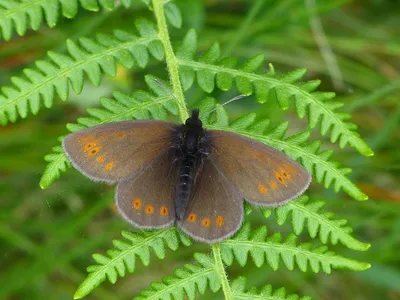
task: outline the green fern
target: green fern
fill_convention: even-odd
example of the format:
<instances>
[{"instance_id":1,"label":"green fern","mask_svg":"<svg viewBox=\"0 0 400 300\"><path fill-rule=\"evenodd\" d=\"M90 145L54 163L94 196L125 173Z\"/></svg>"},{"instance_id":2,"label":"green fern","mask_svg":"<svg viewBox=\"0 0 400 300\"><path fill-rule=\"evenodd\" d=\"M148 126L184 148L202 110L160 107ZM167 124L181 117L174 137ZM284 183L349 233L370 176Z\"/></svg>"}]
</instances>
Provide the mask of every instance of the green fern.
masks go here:
<instances>
[{"instance_id":1,"label":"green fern","mask_svg":"<svg viewBox=\"0 0 400 300\"><path fill-rule=\"evenodd\" d=\"M95 86L100 85L103 74L115 76L118 63L129 69L136 65L145 68L152 57L158 60L165 60L174 97L157 84L152 76L145 76L150 91L137 91L129 95L118 92L113 92L113 98L100 98L101 108L88 109L89 117L79 118L75 124L68 124L67 128L72 132L100 124L116 121L142 119L157 119L166 120L170 114L179 116L182 122L188 115L183 91L188 89L196 82L205 92L211 92L217 87L222 90L230 90L234 83L240 93L253 94L259 102L276 99L283 110L288 109L292 101L299 117L308 117L310 129L315 128L320 122L320 131L323 136L330 132L330 140L343 148L348 144L366 156L374 154L355 130L357 126L347 121L351 115L336 111L343 103L331 101L335 94L315 92L320 81L299 82L306 72L302 68L277 78L273 66L268 73L256 72L264 63L264 57L259 55L252 58L237 69L235 58L222 58L217 42L197 58L197 36L194 30L189 30L175 56L168 31L167 22L178 28L182 23L181 13L173 2L161 0L142 0L154 13L156 25L146 20L136 20L137 36L117 29L112 35L98 35L95 39L81 38L78 43L67 41L67 54L49 52L47 60L36 61L35 68L24 69L23 76L11 78L12 86L3 88L0 97L0 123L15 122L18 117L26 118L30 110L34 115L39 111L42 101L46 107L52 106L56 95L64 101L68 100L70 84L75 93L80 94L84 85L84 73ZM199 253L194 255L195 262L175 270L175 274L164 278L162 282L152 284L149 290L143 291L137 299L192 299L209 289L214 292L222 291L226 299L299 299L299 295L287 295L284 287L273 292L271 286L265 286L260 292L254 288L246 289L245 279L241 277L230 283L225 268L236 261L242 266L247 265L249 255L257 267L268 265L276 271L282 263L291 271L297 266L303 272L307 271L331 273L332 268L343 268L359 271L369 268L369 264L346 258L329 251L327 246L314 246L310 243L298 244L297 237L307 224L309 235L314 239L318 234L322 244L339 242L351 249L365 251L369 246L351 236L351 228L346 225L346 220L336 220L333 214L321 212L323 201L314 202L303 196L298 200L273 210L263 210L265 216L275 213L279 225L284 223L291 217L293 232L285 239L278 233L268 236L265 225L253 231L247 221L233 238L211 246L211 256ZM351 171L330 160L333 151L321 151L321 141L310 142L310 132L306 131L287 137L288 122L284 122L271 129L268 120L256 120L256 114L246 115L230 123L227 111L212 98L207 98L198 105L206 128L232 131L260 141L282 151L303 164L320 184L327 188L333 186L336 192L342 189L353 198L364 201L367 197L346 177ZM178 250L180 243L187 246L192 243L187 236L173 228L135 233L122 232L123 240L113 240L114 249L108 251L106 255L93 254L95 264L87 268L89 274L76 291L75 298L81 298L87 295L107 279L112 283L136 270L136 264L138 259L147 267L150 263L151 252L159 259L165 258L167 249ZM28 15L31 28L35 30L41 25L43 11L49 26L56 26L60 8L64 17L75 17L78 7L78 1L57 0L11 1L0 0L0 27L5 39L11 38L14 25L19 35L25 34L28 27ZM46 188L70 165L60 145L44 158L49 161L40 183L42 188ZM87 10L114 9L114 0L79 0L82 7ZM131 0L121 0L125 7L131 6ZM246 204L246 213L251 210L250 204ZM207 114L214 109L214 114Z\"/></svg>"},{"instance_id":2,"label":"green fern","mask_svg":"<svg viewBox=\"0 0 400 300\"><path fill-rule=\"evenodd\" d=\"M140 296L134 298L135 300L156 299L186 299L185 296L189 299L195 299L197 291L202 295L203 295L209 286L213 292L217 292L222 287L212 259L208 256L200 253L195 253L194 258L197 264L186 264L184 268L176 269L174 276L165 277L162 282L155 282L151 284L151 289L142 291Z\"/></svg>"},{"instance_id":3,"label":"green fern","mask_svg":"<svg viewBox=\"0 0 400 300\"><path fill-rule=\"evenodd\" d=\"M293 230L296 235L299 235L304 229L306 225L309 234L311 238L319 237L320 241L324 244L329 242L335 245L339 242L351 249L361 251L366 251L371 245L359 241L352 236L352 228L346 225L348 220L340 219L335 219L334 213L321 211L325 204L323 201L317 201L309 202L309 198L307 196L303 196L298 199L289 203L285 206L279 207L273 210L277 218L277 223L282 226L288 219L290 217ZM265 215L269 216L272 209L262 211Z\"/></svg>"},{"instance_id":4,"label":"green fern","mask_svg":"<svg viewBox=\"0 0 400 300\"><path fill-rule=\"evenodd\" d=\"M114 9L116 1L112 0L37 0L33 1L29 0L0 0L0 27L3 39L7 41L11 39L14 27L19 36L24 36L29 27L33 30L38 30L42 24L44 15L46 24L50 27L56 26L59 19L60 10L63 17L72 19L77 15L79 6L86 10L96 12L102 8L110 11ZM180 11L174 3L168 2L165 7L165 13L168 21L175 27L180 28L182 24L182 19ZM121 3L126 8L132 5L132 0L122 0Z\"/></svg>"},{"instance_id":5,"label":"green fern","mask_svg":"<svg viewBox=\"0 0 400 300\"><path fill-rule=\"evenodd\" d=\"M166 254L166 246L173 251L177 250L180 242L187 246L191 244L190 240L182 234L177 232L174 228L152 232L149 231L145 233L139 234L123 231L122 235L127 241L114 240L113 243L115 249L107 251L107 256L99 254L94 254L93 257L97 264L87 268L89 273L88 277L84 280L75 293L74 298L78 299L83 297L90 293L94 288L107 279L114 284L117 280L118 276L124 277L127 271L131 273L135 271L137 257L146 267L150 262L150 250L152 250L159 259L163 259Z\"/></svg>"},{"instance_id":6,"label":"green fern","mask_svg":"<svg viewBox=\"0 0 400 300\"><path fill-rule=\"evenodd\" d=\"M149 61L150 54L157 59L162 59L164 54L161 43L157 39L157 32L153 24L143 19L135 21L139 36L118 30L112 35L99 34L95 40L85 38L81 38L78 45L70 40L66 41L69 55L65 55L48 51L49 61L40 60L35 63L37 69L28 68L23 71L25 77L12 77L11 80L14 86L1 88L4 95L0 95L0 123L4 125L9 121L15 122L19 116L25 118L30 110L35 115L39 111L42 98L46 108L52 107L56 92L63 102L69 98L69 83L76 94L81 93L84 83L84 72L93 84L97 87L101 82L103 72L111 77L116 76L117 62L130 69L135 64L143 68Z\"/></svg>"},{"instance_id":7,"label":"green fern","mask_svg":"<svg viewBox=\"0 0 400 300\"><path fill-rule=\"evenodd\" d=\"M10 40L12 36L14 26L18 34L22 36L26 33L29 25L34 30L38 30L43 20L43 13L48 27L55 27L58 21L60 10L62 15L67 18L74 18L78 12L79 2L84 9L91 11L97 11L101 8L109 10L114 9L114 0L103 0L98 2L97 0L39 0L33 1L27 0L0 0L0 26L2 33L3 39Z\"/></svg>"},{"instance_id":8,"label":"green fern","mask_svg":"<svg viewBox=\"0 0 400 300\"><path fill-rule=\"evenodd\" d=\"M302 272L306 272L309 267L315 273L322 271L329 274L332 268L345 268L357 271L367 270L371 265L337 255L324 246L313 248L311 243L296 244L297 237L291 233L286 240L282 242L282 237L280 233L276 233L271 236L267 237L267 229L264 225L252 233L250 227L250 223L245 223L235 237L221 243L221 249L222 259L225 264L229 266L235 260L242 266L246 266L249 254L257 267L261 267L266 261L272 269L277 270L281 261L289 270L293 270L296 264Z\"/></svg>"},{"instance_id":9,"label":"green fern","mask_svg":"<svg viewBox=\"0 0 400 300\"><path fill-rule=\"evenodd\" d=\"M254 93L259 102L276 99L283 110L289 109L289 100L294 100L296 112L302 118L308 115L309 127L313 128L320 124L322 136L330 132L330 139L333 143L338 142L342 149L348 144L356 149L365 156L373 155L373 151L369 147L360 137L356 130L356 125L347 121L352 115L335 111L344 104L330 100L335 97L334 93L314 92L321 82L317 80L305 82L299 82L306 72L304 69L297 69L278 78L273 69L267 73L255 73L265 64L264 55L258 55L250 59L239 68L236 67L237 59L230 57L222 59L218 42L213 45L195 61L195 56L197 49L197 34L193 29L187 34L177 52L177 56L182 84L185 90L191 87L196 79L198 84L204 91L209 92L214 91L215 85L220 89L226 91L231 89L234 81L239 92L248 95Z\"/></svg>"},{"instance_id":10,"label":"green fern","mask_svg":"<svg viewBox=\"0 0 400 300\"><path fill-rule=\"evenodd\" d=\"M188 264L182 269L175 270L175 276L165 277L162 283L153 283L150 290L143 291L137 299L168 299L172 296L176 299L184 299L185 295L190 299L194 299L197 290L202 295L208 286L213 292L217 292L224 284L224 271L219 268L218 264L224 263L229 266L235 260L242 266L246 266L249 254L256 265L260 267L267 262L274 270L278 270L281 260L289 270L293 270L296 264L303 272L307 271L308 265L313 272L321 272L330 273L332 268L345 268L357 271L361 271L369 268L369 264L356 261L336 255L325 246L314 248L309 243L296 245L296 238L292 233L284 242L279 232L267 238L267 230L265 226L261 227L252 233L250 229L250 224L246 223L234 238L222 242L220 246L213 246L214 250L220 249L221 261L214 251L214 260L203 254L196 254L195 259L198 265ZM137 234L122 232L123 237L129 240L129 243L117 240L113 242L115 249L107 251L107 256L96 254L92 256L97 264L88 267L89 275L79 287L74 296L77 299L84 297L107 279L112 283L116 282L118 276L125 276L126 272L134 273L137 257L147 266L150 262L150 249L152 249L158 258L164 258L166 254L164 244L174 251L179 247L179 239L185 245L190 245L190 240L184 235L173 228L164 230ZM225 293L230 295L229 299L234 299L243 293L242 284L234 281L231 285L225 286ZM272 295L278 297L272 299L285 299L285 290L278 290ZM267 286L258 296L272 296L271 288ZM297 295L292 296L295 300ZM245 297L250 297L251 293Z\"/></svg>"}]
</instances>

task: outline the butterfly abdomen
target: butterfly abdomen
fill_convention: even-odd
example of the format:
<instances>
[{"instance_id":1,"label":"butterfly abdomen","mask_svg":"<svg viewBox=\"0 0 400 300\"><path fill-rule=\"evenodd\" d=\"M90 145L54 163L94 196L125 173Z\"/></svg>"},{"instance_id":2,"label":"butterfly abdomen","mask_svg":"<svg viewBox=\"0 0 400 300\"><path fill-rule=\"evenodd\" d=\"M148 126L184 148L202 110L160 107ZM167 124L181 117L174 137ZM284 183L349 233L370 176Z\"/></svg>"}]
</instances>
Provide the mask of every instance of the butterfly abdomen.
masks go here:
<instances>
[{"instance_id":1,"label":"butterfly abdomen","mask_svg":"<svg viewBox=\"0 0 400 300\"><path fill-rule=\"evenodd\" d=\"M175 201L176 207L176 215L179 220L183 218L185 214L188 204L190 196L192 190L193 180L196 170L196 156L192 154L187 154L180 160L179 179L177 184L176 193L176 197Z\"/></svg>"}]
</instances>

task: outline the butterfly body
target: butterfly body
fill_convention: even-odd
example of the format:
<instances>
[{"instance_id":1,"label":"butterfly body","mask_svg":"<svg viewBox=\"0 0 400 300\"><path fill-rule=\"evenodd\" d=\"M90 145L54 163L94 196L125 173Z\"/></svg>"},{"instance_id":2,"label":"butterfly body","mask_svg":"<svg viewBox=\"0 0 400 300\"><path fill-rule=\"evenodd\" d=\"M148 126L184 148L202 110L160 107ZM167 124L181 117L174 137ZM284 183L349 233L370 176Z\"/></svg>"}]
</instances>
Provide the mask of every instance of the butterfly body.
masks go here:
<instances>
[{"instance_id":1,"label":"butterfly body","mask_svg":"<svg viewBox=\"0 0 400 300\"><path fill-rule=\"evenodd\" d=\"M196 175L201 167L203 159L206 159L209 155L208 151L209 147L201 121L199 118L199 110L194 110L191 117L182 125L178 127L177 133L177 137L172 147L176 150L175 155L179 165L179 178L176 188L175 209L177 221L183 219L186 212L192 190L192 188Z\"/></svg>"},{"instance_id":2,"label":"butterfly body","mask_svg":"<svg viewBox=\"0 0 400 300\"><path fill-rule=\"evenodd\" d=\"M214 243L232 236L240 227L244 217L243 198L252 204L269 207L281 205L303 193L309 185L311 178L308 172L299 164L280 152L264 144L232 132L217 130L205 130L199 117L199 111L195 109L183 125L178 125L162 121L124 121L100 125L73 133L66 137L63 142L64 149L74 167L91 179L112 183L117 182L116 201L119 212L129 222L140 228L147 229L168 227L174 224L194 239L209 243Z\"/></svg>"}]
</instances>

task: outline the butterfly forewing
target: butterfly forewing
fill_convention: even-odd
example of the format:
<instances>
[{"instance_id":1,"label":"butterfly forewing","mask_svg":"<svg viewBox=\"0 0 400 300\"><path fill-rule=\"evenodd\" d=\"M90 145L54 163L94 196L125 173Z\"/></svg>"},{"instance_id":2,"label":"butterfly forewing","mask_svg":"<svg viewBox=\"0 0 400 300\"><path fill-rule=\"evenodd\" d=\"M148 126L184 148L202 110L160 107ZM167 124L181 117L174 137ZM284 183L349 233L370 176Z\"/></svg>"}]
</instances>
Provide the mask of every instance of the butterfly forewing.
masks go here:
<instances>
[{"instance_id":1,"label":"butterfly forewing","mask_svg":"<svg viewBox=\"0 0 400 300\"><path fill-rule=\"evenodd\" d=\"M195 239L208 243L212 243L220 241L233 235L239 228L242 222L244 213L243 208L243 199L232 184L215 165L213 159L210 158L205 160L200 168L196 177L186 213L183 219L177 221L177 225L186 233Z\"/></svg>"},{"instance_id":2,"label":"butterfly forewing","mask_svg":"<svg viewBox=\"0 0 400 300\"><path fill-rule=\"evenodd\" d=\"M172 149L166 149L140 172L120 182L117 187L116 198L117 207L124 218L129 222L141 228L161 228L172 224L175 220L175 190L178 173L178 164L174 160L174 155Z\"/></svg>"},{"instance_id":3,"label":"butterfly forewing","mask_svg":"<svg viewBox=\"0 0 400 300\"><path fill-rule=\"evenodd\" d=\"M160 154L160 152L171 147L175 125L173 124L161 121L124 121L122 122L110 123L93 127L73 133L66 137L63 141L63 146L65 151L75 168L76 168L85 175L94 180L113 182L119 181L139 171L147 164Z\"/></svg>"},{"instance_id":4,"label":"butterfly forewing","mask_svg":"<svg viewBox=\"0 0 400 300\"><path fill-rule=\"evenodd\" d=\"M276 206L284 203L302 194L307 188L311 180L309 173L298 163L277 150L259 142L231 132L215 130L211 130L206 133L211 143L211 155L217 167L222 171L229 181L233 183L242 196L248 201L253 204L265 206Z\"/></svg>"}]
</instances>

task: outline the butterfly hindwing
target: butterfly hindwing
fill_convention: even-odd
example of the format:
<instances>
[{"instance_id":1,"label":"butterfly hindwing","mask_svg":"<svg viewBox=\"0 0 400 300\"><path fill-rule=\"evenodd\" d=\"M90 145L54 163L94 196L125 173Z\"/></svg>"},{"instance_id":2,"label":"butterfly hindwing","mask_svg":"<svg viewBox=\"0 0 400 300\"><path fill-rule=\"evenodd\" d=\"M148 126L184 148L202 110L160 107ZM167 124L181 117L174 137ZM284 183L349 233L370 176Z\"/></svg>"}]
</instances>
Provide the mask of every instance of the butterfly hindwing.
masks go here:
<instances>
[{"instance_id":1,"label":"butterfly hindwing","mask_svg":"<svg viewBox=\"0 0 400 300\"><path fill-rule=\"evenodd\" d=\"M216 165L223 173L229 181L233 183L242 196L249 202L256 205L269 206L275 206L280 205L302 194L307 188L311 180L309 173L298 163L277 150L259 142L231 132L215 130L207 131L207 136L211 143L211 153Z\"/></svg>"},{"instance_id":2,"label":"butterfly hindwing","mask_svg":"<svg viewBox=\"0 0 400 300\"><path fill-rule=\"evenodd\" d=\"M213 159L209 158L204 160L195 179L193 188L185 216L182 220L177 220L177 226L194 239L209 243L215 243L231 236L239 229L243 220L244 211L243 208L243 199L232 184L215 165Z\"/></svg>"},{"instance_id":3,"label":"butterfly hindwing","mask_svg":"<svg viewBox=\"0 0 400 300\"><path fill-rule=\"evenodd\" d=\"M160 228L172 225L175 220L175 190L178 173L178 165L174 160L173 149L166 149L140 172L120 182L117 187L116 196L116 202L118 209L124 218L129 222L140 228Z\"/></svg>"},{"instance_id":4,"label":"butterfly hindwing","mask_svg":"<svg viewBox=\"0 0 400 300\"><path fill-rule=\"evenodd\" d=\"M176 125L161 121L122 121L100 125L73 133L67 136L63 141L63 146L65 151L75 168L91 179L100 181L113 182L119 181L133 174L142 168L156 157L161 151L171 147L173 132Z\"/></svg>"}]
</instances>

